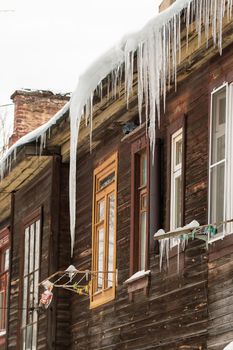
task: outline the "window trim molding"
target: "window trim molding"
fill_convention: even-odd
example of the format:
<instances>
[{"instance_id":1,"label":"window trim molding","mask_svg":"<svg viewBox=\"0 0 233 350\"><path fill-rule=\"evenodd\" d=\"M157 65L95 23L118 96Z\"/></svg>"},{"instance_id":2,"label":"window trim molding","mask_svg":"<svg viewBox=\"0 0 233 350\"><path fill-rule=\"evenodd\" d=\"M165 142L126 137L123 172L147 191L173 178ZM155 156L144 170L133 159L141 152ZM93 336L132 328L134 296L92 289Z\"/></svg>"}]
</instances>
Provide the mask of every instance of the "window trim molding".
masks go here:
<instances>
[{"instance_id":1,"label":"window trim molding","mask_svg":"<svg viewBox=\"0 0 233 350\"><path fill-rule=\"evenodd\" d=\"M209 133L208 152L208 208L208 213L207 211L208 219L208 224L211 224L210 216L211 214L210 210L211 188L211 169L219 164L224 162L225 166L224 175L224 206L223 211L224 221L226 218L226 214L227 198L226 193L227 173L226 169L227 161L227 136L229 113L229 99L230 87L232 83L227 82L223 80L220 85L212 89L210 94L209 113L209 119L208 117L209 122L208 124L209 130L208 135ZM211 165L212 151L212 138L213 112L213 96L226 87L226 115L225 138L225 158L222 160ZM223 232L210 239L209 243L214 243L214 242L224 238L227 234L224 226Z\"/></svg>"},{"instance_id":2,"label":"window trim molding","mask_svg":"<svg viewBox=\"0 0 233 350\"><path fill-rule=\"evenodd\" d=\"M92 263L91 261L92 270L96 263L95 259L96 259L94 248L95 247L96 217L96 194L100 193L100 191L96 191L98 177L102 177L106 174L111 173L114 168L115 174L115 180L113 184L108 185L114 188L115 199L114 218L114 242L113 265L113 271L115 271L115 277L113 277L112 287L105 289L94 295L93 290L93 281L91 285L90 305L90 309L93 309L97 307L105 304L112 300L114 300L116 295L117 277L116 259L117 243L117 196L118 174L118 152L116 151L111 155L107 158L105 157L102 162L95 167L93 174L93 182L92 217ZM104 250L106 249L104 246Z\"/></svg>"},{"instance_id":3,"label":"window trim molding","mask_svg":"<svg viewBox=\"0 0 233 350\"><path fill-rule=\"evenodd\" d=\"M185 222L185 196L186 180L185 182L186 176L186 145L187 123L187 118L188 118L187 114L183 114L181 117L171 124L169 126L167 130L167 159L166 163L167 169L167 179L166 177L167 189L166 193L168 200L166 206L166 210L167 214L165 224L165 228L168 232L170 230L171 214L171 180L172 144L172 135L176 133L180 129L182 128L182 138L183 142L182 149L182 171L181 175L182 183L182 191L181 196L182 200L181 205L181 225L184 226Z\"/></svg>"},{"instance_id":4,"label":"window trim molding","mask_svg":"<svg viewBox=\"0 0 233 350\"><path fill-rule=\"evenodd\" d=\"M25 239L24 241L25 229L26 227L31 225L32 224L36 221L40 220L40 240L39 263L39 281L41 278L41 266L42 238L43 216L43 208L44 207L40 206L29 214L27 215L21 220L20 237L19 250L20 258L19 277L20 275L19 290L18 298L19 304L19 308L23 309L22 308L23 302L23 293L24 271L24 253L25 249L24 245ZM17 347L18 349L22 349L22 311L19 312L18 322L17 343ZM38 339L38 330L39 320L39 316L38 314L37 329L37 341ZM39 292L39 288L38 286L38 290Z\"/></svg>"},{"instance_id":5,"label":"window trim molding","mask_svg":"<svg viewBox=\"0 0 233 350\"><path fill-rule=\"evenodd\" d=\"M183 170L183 127L181 127L175 132L171 135L171 167L170 172L171 176L170 183L170 230L174 230L175 229L174 220L175 212L174 214L175 204L174 183L177 177L181 176L181 226L183 226L182 221L183 221L182 212L182 206L183 198L182 200L183 182L183 177L182 179ZM174 157L176 148L176 144L180 139L182 142L182 154L180 166L176 168L174 164Z\"/></svg>"},{"instance_id":6,"label":"window trim molding","mask_svg":"<svg viewBox=\"0 0 233 350\"><path fill-rule=\"evenodd\" d=\"M136 181L135 175L137 164L136 158L139 153L144 150L146 151L147 159L147 184L146 188L147 194L147 213L148 211L147 220L146 245L146 255L145 272L149 267L149 243L150 239L149 235L150 223L150 186L150 152L148 139L143 129L143 134L141 133L135 137L131 144L131 199L130 222L130 277L139 270L138 264L139 256L139 246L137 246L138 233L136 238L135 232L138 232L139 221L139 217L138 213L139 209L139 200L136 204L137 197L136 192Z\"/></svg>"}]
</instances>

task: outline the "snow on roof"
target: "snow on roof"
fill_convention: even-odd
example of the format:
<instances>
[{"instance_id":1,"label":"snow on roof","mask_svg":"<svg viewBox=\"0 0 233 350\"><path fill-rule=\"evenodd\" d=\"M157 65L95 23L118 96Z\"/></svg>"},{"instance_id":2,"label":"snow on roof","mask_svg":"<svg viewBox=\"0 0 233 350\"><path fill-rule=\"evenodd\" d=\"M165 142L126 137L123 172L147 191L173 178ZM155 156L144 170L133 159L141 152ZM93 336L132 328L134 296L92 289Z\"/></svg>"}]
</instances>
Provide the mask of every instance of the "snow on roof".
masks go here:
<instances>
[{"instance_id":1,"label":"snow on roof","mask_svg":"<svg viewBox=\"0 0 233 350\"><path fill-rule=\"evenodd\" d=\"M32 95L39 95L44 96L42 95L48 96L46 95L51 96L63 98L70 98L71 94L70 92L62 92L57 90L47 89L37 89L23 88L19 88L21 89L17 89L12 95L11 98L12 100L14 96L19 94Z\"/></svg>"},{"instance_id":2,"label":"snow on roof","mask_svg":"<svg viewBox=\"0 0 233 350\"><path fill-rule=\"evenodd\" d=\"M78 138L80 122L83 117L89 120L92 134L93 96L97 89L102 89L102 81L108 74L112 73L113 86L117 85L117 82L121 81L121 70L123 63L125 70L125 91L127 98L127 103L132 90L134 61L135 53L137 54L138 74L138 98L139 116L141 122L142 105L145 101L145 109L146 119L150 121L149 132L150 141L153 151L155 143L155 131L156 119L160 121L160 110L161 94L165 105L167 85L172 81L176 84L176 78L177 64L180 60L181 52L181 14L184 14L187 32L186 38L187 42L191 22L195 19L199 45L201 41L202 26L204 23L206 43L212 33L214 45L218 45L219 52L222 53L222 20L226 12L229 19L231 16L232 0L208 0L177 0L169 8L159 14L148 22L143 29L138 32L126 36L116 45L93 63L79 78L77 87L72 95L70 104L66 105L65 110L70 107L70 123L71 131L70 154L70 215L71 249L72 255L75 235L76 211L76 162ZM40 139L42 145L46 138L46 133L52 124L56 124L64 113L63 109L43 126L39 128L9 149L8 153L0 162L1 176L7 160L18 147L34 139ZM210 35L210 25L213 30Z\"/></svg>"},{"instance_id":3,"label":"snow on roof","mask_svg":"<svg viewBox=\"0 0 233 350\"><path fill-rule=\"evenodd\" d=\"M18 149L27 144L34 141L40 141L40 146L41 148L45 146L46 138L46 133L52 126L52 125L56 124L59 119L68 111L70 102L67 102L62 109L55 114L49 121L22 137L9 148L1 159L0 162L0 178L2 179L4 176L5 170L9 170L10 169L10 165L12 158L12 154L16 158L16 153ZM7 169L7 166L9 166L9 169Z\"/></svg>"}]
</instances>

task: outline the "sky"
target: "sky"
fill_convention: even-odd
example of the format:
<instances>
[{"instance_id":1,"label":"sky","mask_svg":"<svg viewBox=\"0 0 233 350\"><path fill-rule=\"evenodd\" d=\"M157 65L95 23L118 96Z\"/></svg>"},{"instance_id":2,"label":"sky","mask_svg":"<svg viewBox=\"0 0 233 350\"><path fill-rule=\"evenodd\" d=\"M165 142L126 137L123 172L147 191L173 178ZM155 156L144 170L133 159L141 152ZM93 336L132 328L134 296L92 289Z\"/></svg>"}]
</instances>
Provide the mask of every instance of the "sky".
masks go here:
<instances>
[{"instance_id":1,"label":"sky","mask_svg":"<svg viewBox=\"0 0 233 350\"><path fill-rule=\"evenodd\" d=\"M92 62L121 39L126 33L130 33L140 29L157 13L160 0L65 0L0 0L0 31L1 45L0 68L0 105L10 103L10 96L16 89L25 88L52 90L59 92L72 92L75 88L80 74L87 69Z\"/></svg>"}]
</instances>

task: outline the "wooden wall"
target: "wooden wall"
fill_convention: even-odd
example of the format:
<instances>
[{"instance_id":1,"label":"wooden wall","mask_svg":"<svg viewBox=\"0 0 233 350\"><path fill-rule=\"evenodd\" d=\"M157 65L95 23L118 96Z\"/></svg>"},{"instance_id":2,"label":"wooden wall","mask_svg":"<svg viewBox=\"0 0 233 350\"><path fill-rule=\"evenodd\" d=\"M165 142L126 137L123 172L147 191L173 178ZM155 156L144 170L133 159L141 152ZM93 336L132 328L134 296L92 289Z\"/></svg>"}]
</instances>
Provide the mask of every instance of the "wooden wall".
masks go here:
<instances>
[{"instance_id":1,"label":"wooden wall","mask_svg":"<svg viewBox=\"0 0 233 350\"><path fill-rule=\"evenodd\" d=\"M20 306L20 267L23 262L22 245L22 220L38 208L42 208L42 224L40 281L46 278L59 269L65 269L69 263L70 252L68 198L68 169L67 165L61 164L59 156L54 156L47 168L28 184L15 193L13 224L12 235L13 239L12 246L12 264L10 294L9 329L8 340L8 349L20 349L19 332L20 327L19 320L21 311ZM39 312L38 345L38 349L69 349L69 322L70 318L69 307L69 302L70 294L63 291L58 292L54 289L54 297L52 306L45 312Z\"/></svg>"},{"instance_id":2,"label":"wooden wall","mask_svg":"<svg viewBox=\"0 0 233 350\"><path fill-rule=\"evenodd\" d=\"M119 152L118 204L117 227L117 267L119 271L119 282L115 301L92 310L89 309L88 297L72 296L71 313L71 327L72 341L71 350L97 349L180 349L201 350L208 349L221 350L226 343L233 339L232 311L230 306L231 298L231 260L233 249L225 255L208 264L209 256L205 243L197 240L190 241L183 255L180 272L176 271L177 259L176 253L171 260L171 267L160 272L158 265L158 258L153 252L150 257L151 283L148 297L138 291L133 302L129 302L127 290L123 282L129 277L130 231L130 206L131 202L130 185L130 142L121 142L122 135L119 130L112 128L111 132L105 132L101 145L91 155L87 154L78 160L77 183L77 225L75 250L73 264L81 268L91 268L92 180L93 171L99 162L116 150ZM166 112L160 129L157 134L161 138L163 146L162 153L163 164L162 168L163 204L162 217L163 225L167 230L169 223L170 164L169 151L169 130L174 129L181 119L185 119L186 131L185 137L184 212L184 224L196 219L202 224L207 223L208 163L208 126L210 94L213 88L219 85L225 80L230 80L232 75L232 48L228 48L221 57L217 56L209 64L193 74L178 88L177 92L171 91L168 97ZM225 293L222 289L222 283L228 287ZM221 250L219 241L214 249Z\"/></svg>"}]
</instances>

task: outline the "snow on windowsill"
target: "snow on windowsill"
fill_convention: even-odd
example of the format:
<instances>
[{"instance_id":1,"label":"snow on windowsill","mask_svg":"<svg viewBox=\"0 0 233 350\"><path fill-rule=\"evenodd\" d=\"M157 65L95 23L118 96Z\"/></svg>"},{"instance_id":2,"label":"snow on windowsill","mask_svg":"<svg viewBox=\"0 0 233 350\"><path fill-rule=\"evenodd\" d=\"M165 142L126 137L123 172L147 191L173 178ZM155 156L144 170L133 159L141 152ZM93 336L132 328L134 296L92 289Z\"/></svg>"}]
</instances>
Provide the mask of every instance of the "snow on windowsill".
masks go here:
<instances>
[{"instance_id":1,"label":"snow on windowsill","mask_svg":"<svg viewBox=\"0 0 233 350\"><path fill-rule=\"evenodd\" d=\"M228 344L224 349L225 350L233 350L233 342L232 342Z\"/></svg>"},{"instance_id":2,"label":"snow on windowsill","mask_svg":"<svg viewBox=\"0 0 233 350\"><path fill-rule=\"evenodd\" d=\"M124 282L124 284L128 284L133 283L133 282L151 274L151 270L146 270L148 271L142 270L140 271L139 271L134 274L128 279Z\"/></svg>"},{"instance_id":3,"label":"snow on windowsill","mask_svg":"<svg viewBox=\"0 0 233 350\"><path fill-rule=\"evenodd\" d=\"M6 330L0 330L0 337L3 336L7 335L6 334Z\"/></svg>"}]
</instances>

